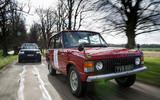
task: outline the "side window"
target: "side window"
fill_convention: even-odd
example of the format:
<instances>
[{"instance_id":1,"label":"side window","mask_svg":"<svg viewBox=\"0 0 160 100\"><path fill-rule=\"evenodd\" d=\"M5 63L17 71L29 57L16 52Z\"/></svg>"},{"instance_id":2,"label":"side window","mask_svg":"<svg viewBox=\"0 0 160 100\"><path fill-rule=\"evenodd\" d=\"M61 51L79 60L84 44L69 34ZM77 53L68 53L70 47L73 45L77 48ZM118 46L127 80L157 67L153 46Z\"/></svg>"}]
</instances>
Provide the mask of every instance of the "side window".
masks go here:
<instances>
[{"instance_id":1,"label":"side window","mask_svg":"<svg viewBox=\"0 0 160 100\"><path fill-rule=\"evenodd\" d=\"M51 38L49 46L49 49L53 49L54 47L54 38Z\"/></svg>"},{"instance_id":2,"label":"side window","mask_svg":"<svg viewBox=\"0 0 160 100\"><path fill-rule=\"evenodd\" d=\"M62 48L61 38L61 34L59 34L54 37L55 43L55 44L54 48Z\"/></svg>"},{"instance_id":3,"label":"side window","mask_svg":"<svg viewBox=\"0 0 160 100\"><path fill-rule=\"evenodd\" d=\"M96 35L94 35L89 37L90 39L91 44L101 44L101 41L98 34Z\"/></svg>"}]
</instances>

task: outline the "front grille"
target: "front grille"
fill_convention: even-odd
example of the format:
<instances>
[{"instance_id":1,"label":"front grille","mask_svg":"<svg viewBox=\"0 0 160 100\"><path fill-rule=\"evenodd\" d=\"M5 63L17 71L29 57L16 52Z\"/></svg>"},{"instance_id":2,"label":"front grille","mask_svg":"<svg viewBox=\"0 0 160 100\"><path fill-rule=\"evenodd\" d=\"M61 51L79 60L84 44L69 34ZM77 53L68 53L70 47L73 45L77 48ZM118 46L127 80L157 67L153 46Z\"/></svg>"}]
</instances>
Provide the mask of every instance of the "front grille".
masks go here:
<instances>
[{"instance_id":1,"label":"front grille","mask_svg":"<svg viewBox=\"0 0 160 100\"><path fill-rule=\"evenodd\" d=\"M135 68L139 66L135 66L135 58L138 56L133 56L131 57L117 58L106 59L100 60L98 60L103 62L103 66L104 66L102 70L103 71L97 71L95 67L95 74L102 74L113 73L120 72L116 70L117 65L118 67L121 66L131 65Z\"/></svg>"},{"instance_id":2,"label":"front grille","mask_svg":"<svg viewBox=\"0 0 160 100\"><path fill-rule=\"evenodd\" d=\"M35 51L25 51L25 54L35 54Z\"/></svg>"}]
</instances>

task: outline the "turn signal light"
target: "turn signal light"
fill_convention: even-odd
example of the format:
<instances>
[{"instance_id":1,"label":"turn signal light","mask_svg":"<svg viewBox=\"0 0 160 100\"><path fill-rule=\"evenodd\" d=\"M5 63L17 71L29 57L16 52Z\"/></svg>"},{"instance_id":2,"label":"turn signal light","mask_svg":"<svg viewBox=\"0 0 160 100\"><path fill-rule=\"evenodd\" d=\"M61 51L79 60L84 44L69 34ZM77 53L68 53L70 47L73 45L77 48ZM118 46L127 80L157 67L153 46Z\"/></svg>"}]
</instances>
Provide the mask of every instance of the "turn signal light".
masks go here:
<instances>
[{"instance_id":1,"label":"turn signal light","mask_svg":"<svg viewBox=\"0 0 160 100\"><path fill-rule=\"evenodd\" d=\"M91 61L86 61L88 62L84 62L84 67L87 68L94 67L94 63Z\"/></svg>"},{"instance_id":2,"label":"turn signal light","mask_svg":"<svg viewBox=\"0 0 160 100\"><path fill-rule=\"evenodd\" d=\"M141 61L144 61L144 57L141 57Z\"/></svg>"},{"instance_id":3,"label":"turn signal light","mask_svg":"<svg viewBox=\"0 0 160 100\"><path fill-rule=\"evenodd\" d=\"M93 72L94 70L94 62L90 61L86 61L85 63L84 61L84 72L88 72L86 73L90 72Z\"/></svg>"},{"instance_id":4,"label":"turn signal light","mask_svg":"<svg viewBox=\"0 0 160 100\"><path fill-rule=\"evenodd\" d=\"M141 67L145 66L144 65L144 56L142 56L141 59Z\"/></svg>"}]
</instances>

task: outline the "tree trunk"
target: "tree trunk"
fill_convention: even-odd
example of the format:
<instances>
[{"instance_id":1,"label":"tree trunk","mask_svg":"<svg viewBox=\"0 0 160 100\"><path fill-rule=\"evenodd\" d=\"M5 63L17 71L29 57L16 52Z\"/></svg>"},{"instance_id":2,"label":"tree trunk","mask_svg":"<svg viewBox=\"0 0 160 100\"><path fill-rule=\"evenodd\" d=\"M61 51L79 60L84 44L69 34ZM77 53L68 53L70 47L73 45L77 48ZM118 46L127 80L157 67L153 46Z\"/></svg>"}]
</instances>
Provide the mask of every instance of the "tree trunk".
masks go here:
<instances>
[{"instance_id":1,"label":"tree trunk","mask_svg":"<svg viewBox=\"0 0 160 100\"><path fill-rule=\"evenodd\" d=\"M46 38L44 38L44 48L47 49L47 43L48 45Z\"/></svg>"},{"instance_id":2,"label":"tree trunk","mask_svg":"<svg viewBox=\"0 0 160 100\"><path fill-rule=\"evenodd\" d=\"M127 43L126 48L133 49L134 49L136 44L135 41L135 35L129 34L127 35L126 35L128 40Z\"/></svg>"},{"instance_id":3,"label":"tree trunk","mask_svg":"<svg viewBox=\"0 0 160 100\"><path fill-rule=\"evenodd\" d=\"M135 48L135 43L136 45L135 40L135 36L136 38L135 31L136 26L135 25L137 24L135 24L131 21L127 23L126 28L126 35L128 40L127 43L126 48L133 49Z\"/></svg>"},{"instance_id":4,"label":"tree trunk","mask_svg":"<svg viewBox=\"0 0 160 100\"><path fill-rule=\"evenodd\" d=\"M72 15L73 5L73 1L72 0L68 0L69 10L68 14L69 12L68 19L69 22L68 23L68 29L71 30L72 28Z\"/></svg>"},{"instance_id":5,"label":"tree trunk","mask_svg":"<svg viewBox=\"0 0 160 100\"><path fill-rule=\"evenodd\" d=\"M135 13L132 14L132 12L128 17L128 21L126 23L126 34L128 41L126 47L126 48L133 49L134 49L136 44L135 39L136 36L135 31L136 27L137 17Z\"/></svg>"},{"instance_id":6,"label":"tree trunk","mask_svg":"<svg viewBox=\"0 0 160 100\"><path fill-rule=\"evenodd\" d=\"M68 21L69 19L68 25L68 29L71 30L72 28L72 11L69 12Z\"/></svg>"},{"instance_id":7,"label":"tree trunk","mask_svg":"<svg viewBox=\"0 0 160 100\"><path fill-rule=\"evenodd\" d=\"M4 57L8 55L8 49L6 45L4 43L2 46L3 53L2 56L4 56Z\"/></svg>"}]
</instances>

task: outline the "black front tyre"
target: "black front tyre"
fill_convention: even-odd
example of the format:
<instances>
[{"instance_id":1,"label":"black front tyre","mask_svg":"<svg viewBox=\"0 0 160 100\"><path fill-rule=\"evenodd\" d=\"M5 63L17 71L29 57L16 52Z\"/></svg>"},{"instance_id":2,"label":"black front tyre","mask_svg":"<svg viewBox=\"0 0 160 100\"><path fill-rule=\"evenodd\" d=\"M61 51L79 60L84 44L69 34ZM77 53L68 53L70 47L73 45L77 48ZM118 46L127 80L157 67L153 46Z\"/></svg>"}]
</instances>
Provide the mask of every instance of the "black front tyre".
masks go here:
<instances>
[{"instance_id":1,"label":"black front tyre","mask_svg":"<svg viewBox=\"0 0 160 100\"><path fill-rule=\"evenodd\" d=\"M81 96L85 91L86 87L86 83L81 81L81 79L76 68L73 66L72 66L69 71L68 78L69 83L72 94L74 94L76 96Z\"/></svg>"},{"instance_id":2,"label":"black front tyre","mask_svg":"<svg viewBox=\"0 0 160 100\"><path fill-rule=\"evenodd\" d=\"M18 59L18 63L22 63L22 61L19 57Z\"/></svg>"},{"instance_id":3,"label":"black front tyre","mask_svg":"<svg viewBox=\"0 0 160 100\"><path fill-rule=\"evenodd\" d=\"M48 66L49 74L52 75L56 75L56 70L54 69L53 68L51 64L49 62Z\"/></svg>"},{"instance_id":4,"label":"black front tyre","mask_svg":"<svg viewBox=\"0 0 160 100\"><path fill-rule=\"evenodd\" d=\"M40 59L39 57L38 62L41 62L41 58Z\"/></svg>"},{"instance_id":5,"label":"black front tyre","mask_svg":"<svg viewBox=\"0 0 160 100\"><path fill-rule=\"evenodd\" d=\"M132 86L135 82L136 78L136 75L129 75L131 76L126 76L118 78L115 79L115 80L118 84L119 86L124 87L128 87Z\"/></svg>"}]
</instances>

